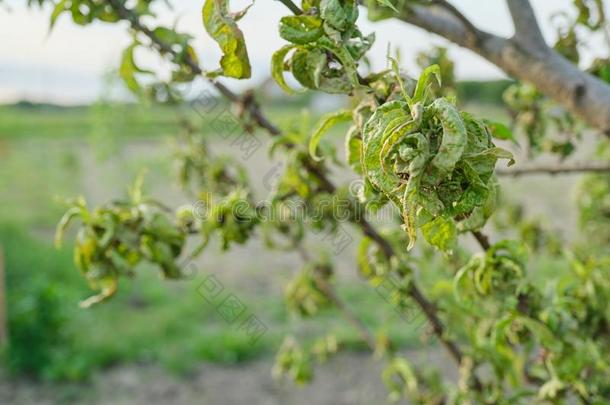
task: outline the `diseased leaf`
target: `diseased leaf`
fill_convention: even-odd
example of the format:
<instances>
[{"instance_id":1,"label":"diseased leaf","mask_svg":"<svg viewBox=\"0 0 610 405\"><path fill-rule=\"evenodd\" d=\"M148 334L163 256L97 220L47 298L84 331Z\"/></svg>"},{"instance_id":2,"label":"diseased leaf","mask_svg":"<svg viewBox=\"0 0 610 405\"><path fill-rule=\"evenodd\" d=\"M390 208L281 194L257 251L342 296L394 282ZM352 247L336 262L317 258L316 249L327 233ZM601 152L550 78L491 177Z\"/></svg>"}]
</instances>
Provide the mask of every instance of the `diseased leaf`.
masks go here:
<instances>
[{"instance_id":1,"label":"diseased leaf","mask_svg":"<svg viewBox=\"0 0 610 405\"><path fill-rule=\"evenodd\" d=\"M352 112L348 110L343 110L338 112L327 114L321 118L312 135L309 142L309 153L312 158L317 161L322 160L322 157L317 156L317 150L319 142L325 133L332 127L342 122L352 121Z\"/></svg>"},{"instance_id":2,"label":"diseased leaf","mask_svg":"<svg viewBox=\"0 0 610 405\"><path fill-rule=\"evenodd\" d=\"M326 37L323 37L318 40L317 44L322 48L332 53L340 62L342 66L344 72L353 87L359 87L359 82L356 63L347 49L341 46L338 46Z\"/></svg>"},{"instance_id":3,"label":"diseased leaf","mask_svg":"<svg viewBox=\"0 0 610 405\"><path fill-rule=\"evenodd\" d=\"M494 146L487 126L467 113L458 111L454 104L445 98L439 98L431 102L427 100L426 89L431 77L438 76L438 66L427 68L418 82L414 95L410 97L405 87L394 91L402 100L388 101L377 108L362 128L362 169L366 179L400 209L409 241L407 249L413 248L417 235L417 228L426 229L427 239L433 246L446 251L451 250L458 231L474 230L482 227L493 211L497 201L497 185L493 173L497 159L508 159L512 164L512 153ZM394 62L395 77L397 73L397 66ZM440 230L448 232L436 234Z\"/></svg>"},{"instance_id":4,"label":"diseased leaf","mask_svg":"<svg viewBox=\"0 0 610 405\"><path fill-rule=\"evenodd\" d=\"M418 80L414 94L412 98L412 103L424 102L428 91L429 91L430 85L431 76L435 76L434 77L440 87L442 85L441 80L441 73L439 65L431 65L425 69L420 76L419 80Z\"/></svg>"},{"instance_id":5,"label":"diseased leaf","mask_svg":"<svg viewBox=\"0 0 610 405\"><path fill-rule=\"evenodd\" d=\"M361 175L362 173L361 159L362 151L362 138L357 126L353 125L348 131L346 135L345 143L346 155L346 160L351 168L357 174Z\"/></svg>"},{"instance_id":6,"label":"diseased leaf","mask_svg":"<svg viewBox=\"0 0 610 405\"><path fill-rule=\"evenodd\" d=\"M292 57L291 70L294 76L303 86L312 89L320 87L321 73L326 64L326 56L323 51L313 48L314 49L298 48Z\"/></svg>"},{"instance_id":7,"label":"diseased leaf","mask_svg":"<svg viewBox=\"0 0 610 405\"><path fill-rule=\"evenodd\" d=\"M428 178L431 183L436 185L440 183L444 177L450 174L461 157L467 142L467 136L466 129L458 111L455 107L444 98L441 98L434 101L430 107L442 124L443 131L441 144L437 153L432 160L431 164L435 169Z\"/></svg>"},{"instance_id":8,"label":"diseased leaf","mask_svg":"<svg viewBox=\"0 0 610 405\"><path fill-rule=\"evenodd\" d=\"M295 16L286 16L281 18L279 29L280 36L284 39L295 44L299 44L304 45L315 41L323 35L322 20L320 17L311 15L299 15Z\"/></svg>"},{"instance_id":9,"label":"diseased leaf","mask_svg":"<svg viewBox=\"0 0 610 405\"><path fill-rule=\"evenodd\" d=\"M161 204L143 195L139 179L131 190L131 198L123 201L116 201L89 211L83 198L75 201L57 226L56 241L58 245L70 220L78 217L81 224L76 236L74 246L74 263L87 279L92 288L102 292L84 301L81 305L87 307L100 302L112 296L117 290L119 277L132 275L133 269L143 260L157 266L166 278L177 278L182 275L177 262L185 245L186 235L190 225L188 221L182 221L183 214L177 213L181 218L174 218L165 210L159 210Z\"/></svg>"},{"instance_id":10,"label":"diseased leaf","mask_svg":"<svg viewBox=\"0 0 610 405\"><path fill-rule=\"evenodd\" d=\"M286 93L290 94L294 94L296 91L289 87L285 80L284 75L284 67L286 55L295 47L291 45L286 45L274 53L272 57L271 64L271 73L272 77L276 82Z\"/></svg>"},{"instance_id":11,"label":"diseased leaf","mask_svg":"<svg viewBox=\"0 0 610 405\"><path fill-rule=\"evenodd\" d=\"M410 118L406 110L408 107L406 103L402 101L393 101L383 105L378 108L364 126L363 133L363 158L362 165L365 175L378 190L386 194L400 206L400 199L392 193L398 184L398 182L384 173L380 158L381 151L386 138L392 135L392 131L404 124L409 122Z\"/></svg>"},{"instance_id":12,"label":"diseased leaf","mask_svg":"<svg viewBox=\"0 0 610 405\"><path fill-rule=\"evenodd\" d=\"M358 8L356 0L320 0L320 10L321 16L329 26L340 31L345 30L356 22L358 15Z\"/></svg>"},{"instance_id":13,"label":"diseased leaf","mask_svg":"<svg viewBox=\"0 0 610 405\"><path fill-rule=\"evenodd\" d=\"M456 225L453 219L442 216L438 216L431 221L421 227L422 233L425 239L432 245L443 251L450 252L455 246L457 242L457 230Z\"/></svg>"},{"instance_id":14,"label":"diseased leaf","mask_svg":"<svg viewBox=\"0 0 610 405\"><path fill-rule=\"evenodd\" d=\"M79 305L82 308L89 308L92 306L107 300L115 294L118 288L118 277L115 273L106 269L97 268L92 271L90 278L90 284L93 289L100 290L99 294L90 297L80 302Z\"/></svg>"},{"instance_id":15,"label":"diseased leaf","mask_svg":"<svg viewBox=\"0 0 610 405\"><path fill-rule=\"evenodd\" d=\"M251 68L243 34L236 24L235 19L229 12L229 0L206 0L204 4L202 12L204 25L206 30L210 35L219 45L223 53L223 55L220 61L222 75L239 79L249 78L251 75Z\"/></svg>"},{"instance_id":16,"label":"diseased leaf","mask_svg":"<svg viewBox=\"0 0 610 405\"><path fill-rule=\"evenodd\" d=\"M409 363L405 358L395 356L384 370L382 374L382 379L387 388L390 392L389 401L396 402L406 393L410 395L416 395L418 388L418 380L415 372Z\"/></svg>"}]
</instances>

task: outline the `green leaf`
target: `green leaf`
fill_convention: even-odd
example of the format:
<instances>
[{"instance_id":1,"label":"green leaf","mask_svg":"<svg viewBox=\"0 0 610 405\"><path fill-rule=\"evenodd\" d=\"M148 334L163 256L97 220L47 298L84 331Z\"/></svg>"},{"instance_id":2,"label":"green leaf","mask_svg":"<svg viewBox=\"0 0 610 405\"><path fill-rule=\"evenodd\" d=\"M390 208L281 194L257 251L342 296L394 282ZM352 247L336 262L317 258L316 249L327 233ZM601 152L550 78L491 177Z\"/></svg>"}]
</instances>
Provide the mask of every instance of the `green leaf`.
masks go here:
<instances>
[{"instance_id":1,"label":"green leaf","mask_svg":"<svg viewBox=\"0 0 610 405\"><path fill-rule=\"evenodd\" d=\"M119 70L119 74L128 88L130 90L135 93L139 93L141 89L140 84L135 74L152 74L151 71L141 69L137 65L134 58L134 53L136 48L142 44L136 41L124 50L122 57L122 61Z\"/></svg>"},{"instance_id":2,"label":"green leaf","mask_svg":"<svg viewBox=\"0 0 610 405\"><path fill-rule=\"evenodd\" d=\"M399 12L397 8L389 1L391 0L376 0L376 1L384 6L385 6L391 9L397 13Z\"/></svg>"},{"instance_id":3,"label":"green leaf","mask_svg":"<svg viewBox=\"0 0 610 405\"><path fill-rule=\"evenodd\" d=\"M488 127L491 132L492 136L497 139L504 140L509 140L515 143L517 142L510 128L504 124L499 122L494 121L484 120L485 123Z\"/></svg>"},{"instance_id":4,"label":"green leaf","mask_svg":"<svg viewBox=\"0 0 610 405\"><path fill-rule=\"evenodd\" d=\"M370 263L368 255L369 249L371 245L372 240L366 236L362 238L357 251L357 259L358 265L360 272L364 277L368 278L374 275L374 270Z\"/></svg>"},{"instance_id":5,"label":"green leaf","mask_svg":"<svg viewBox=\"0 0 610 405\"><path fill-rule=\"evenodd\" d=\"M439 86L441 86L441 71L439 66L435 64L428 67L423 71L418 80L414 94L412 100L412 104L425 101L426 94L429 89L430 85L431 76L435 77Z\"/></svg>"},{"instance_id":6,"label":"green leaf","mask_svg":"<svg viewBox=\"0 0 610 405\"><path fill-rule=\"evenodd\" d=\"M345 74L354 88L360 86L358 76L357 67L356 63L349 52L344 46L340 46L334 43L333 41L326 37L322 37L316 42L320 47L334 54L341 64Z\"/></svg>"},{"instance_id":7,"label":"green leaf","mask_svg":"<svg viewBox=\"0 0 610 405\"><path fill-rule=\"evenodd\" d=\"M356 0L320 0L320 13L325 22L332 27L340 31L345 31L356 22L358 15L358 8Z\"/></svg>"},{"instance_id":8,"label":"green leaf","mask_svg":"<svg viewBox=\"0 0 610 405\"><path fill-rule=\"evenodd\" d=\"M297 48L292 58L291 71L296 80L305 87L312 89L317 89L320 85L320 79L322 70L326 64L326 55L322 50L316 49Z\"/></svg>"},{"instance_id":9,"label":"green leaf","mask_svg":"<svg viewBox=\"0 0 610 405\"><path fill-rule=\"evenodd\" d=\"M367 12L367 16L370 21L378 21L394 17L396 16L396 6L392 5L390 0L367 0L366 3Z\"/></svg>"},{"instance_id":10,"label":"green leaf","mask_svg":"<svg viewBox=\"0 0 610 405\"><path fill-rule=\"evenodd\" d=\"M272 77L276 82L286 93L290 94L294 94L296 92L291 88L289 87L285 80L284 75L284 60L286 56L294 47L293 45L286 45L274 53L272 57L271 64L271 73Z\"/></svg>"},{"instance_id":11,"label":"green leaf","mask_svg":"<svg viewBox=\"0 0 610 405\"><path fill-rule=\"evenodd\" d=\"M415 397L418 391L418 382L415 372L406 359L399 357L393 357L389 364L382 373L382 379L387 388L390 392L389 399L392 402L397 402L406 394L412 395Z\"/></svg>"},{"instance_id":12,"label":"green leaf","mask_svg":"<svg viewBox=\"0 0 610 405\"><path fill-rule=\"evenodd\" d=\"M72 219L80 215L82 210L81 211L81 207L73 207L69 209L62 217L57 225L54 240L55 246L59 249L61 246L64 234Z\"/></svg>"},{"instance_id":13,"label":"green leaf","mask_svg":"<svg viewBox=\"0 0 610 405\"><path fill-rule=\"evenodd\" d=\"M346 155L346 160L351 168L357 174L362 174L361 158L362 152L362 139L358 127L354 124L348 131L346 135L345 145Z\"/></svg>"},{"instance_id":14,"label":"green leaf","mask_svg":"<svg viewBox=\"0 0 610 405\"><path fill-rule=\"evenodd\" d=\"M292 43L304 45L315 41L323 35L322 21L318 16L308 15L299 15L297 16L286 16L281 18L280 22L279 31L280 37Z\"/></svg>"},{"instance_id":15,"label":"green leaf","mask_svg":"<svg viewBox=\"0 0 610 405\"><path fill-rule=\"evenodd\" d=\"M394 201L399 206L401 206L400 199L395 195L394 190L398 184L395 178L385 174L380 157L381 150L386 139L397 129L402 128L401 130L407 132L407 124L412 121L406 110L408 107L405 102L396 100L385 104L379 107L365 124L363 131L363 156L362 164L365 175L377 190L381 191Z\"/></svg>"},{"instance_id":16,"label":"green leaf","mask_svg":"<svg viewBox=\"0 0 610 405\"><path fill-rule=\"evenodd\" d=\"M56 5L53 10L52 14L51 14L49 31L51 31L53 28L58 18L63 12L67 11L67 6L66 8L67 0L60 0Z\"/></svg>"},{"instance_id":17,"label":"green leaf","mask_svg":"<svg viewBox=\"0 0 610 405\"><path fill-rule=\"evenodd\" d=\"M460 159L467 143L467 134L465 126L456 107L444 98L441 98L434 101L430 107L442 124L443 132L442 140L438 152L431 161L431 164L436 170L430 175L429 180L432 184L437 185L454 170L456 164Z\"/></svg>"},{"instance_id":18,"label":"green leaf","mask_svg":"<svg viewBox=\"0 0 610 405\"><path fill-rule=\"evenodd\" d=\"M349 92L354 88L346 74L332 76L328 75L329 71L327 67L327 55L322 49L312 48L308 49L304 48L298 48L292 57L291 64L291 70L296 80L305 87L322 91L333 94L344 94Z\"/></svg>"},{"instance_id":19,"label":"green leaf","mask_svg":"<svg viewBox=\"0 0 610 405\"><path fill-rule=\"evenodd\" d=\"M98 270L93 273L101 273L103 276L95 276L95 279L90 279L89 281L92 288L100 290L101 292L80 302L79 305L82 308L89 308L92 306L107 300L115 294L118 288L118 278L116 273L106 270Z\"/></svg>"},{"instance_id":20,"label":"green leaf","mask_svg":"<svg viewBox=\"0 0 610 405\"><path fill-rule=\"evenodd\" d=\"M153 30L154 35L162 42L165 44L172 45L170 44L186 45L192 37L187 34L183 34L179 33L173 29L171 29L164 27L158 27Z\"/></svg>"},{"instance_id":21,"label":"green leaf","mask_svg":"<svg viewBox=\"0 0 610 405\"><path fill-rule=\"evenodd\" d=\"M249 78L251 75L251 68L243 34L236 24L235 19L229 12L228 6L229 0L207 0L204 4L202 12L204 25L206 30L210 35L219 45L223 53L223 55L220 61L222 75L239 79Z\"/></svg>"},{"instance_id":22,"label":"green leaf","mask_svg":"<svg viewBox=\"0 0 610 405\"><path fill-rule=\"evenodd\" d=\"M324 134L332 127L342 122L352 121L352 112L348 110L342 110L337 112L327 114L322 117L314 130L309 143L309 153L312 158L318 162L323 158L316 155L318 145Z\"/></svg>"}]
</instances>

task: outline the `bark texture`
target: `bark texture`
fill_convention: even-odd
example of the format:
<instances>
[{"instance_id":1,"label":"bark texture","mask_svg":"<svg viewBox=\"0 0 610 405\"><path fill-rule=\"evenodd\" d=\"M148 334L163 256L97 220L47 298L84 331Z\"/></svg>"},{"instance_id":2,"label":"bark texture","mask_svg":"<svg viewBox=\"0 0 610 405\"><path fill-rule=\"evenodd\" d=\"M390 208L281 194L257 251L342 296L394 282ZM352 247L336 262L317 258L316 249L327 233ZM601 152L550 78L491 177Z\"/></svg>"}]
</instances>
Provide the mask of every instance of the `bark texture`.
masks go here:
<instances>
[{"instance_id":1,"label":"bark texture","mask_svg":"<svg viewBox=\"0 0 610 405\"><path fill-rule=\"evenodd\" d=\"M582 70L556 52L545 43L534 13L528 0L506 0L515 28L515 35L510 38L500 37L476 28L458 9L444 1L433 1L430 6L412 5L405 7L396 18L430 32L434 33L476 53L497 66L513 78L532 84L541 92L579 117L590 126L610 136L610 85Z\"/></svg>"}]
</instances>

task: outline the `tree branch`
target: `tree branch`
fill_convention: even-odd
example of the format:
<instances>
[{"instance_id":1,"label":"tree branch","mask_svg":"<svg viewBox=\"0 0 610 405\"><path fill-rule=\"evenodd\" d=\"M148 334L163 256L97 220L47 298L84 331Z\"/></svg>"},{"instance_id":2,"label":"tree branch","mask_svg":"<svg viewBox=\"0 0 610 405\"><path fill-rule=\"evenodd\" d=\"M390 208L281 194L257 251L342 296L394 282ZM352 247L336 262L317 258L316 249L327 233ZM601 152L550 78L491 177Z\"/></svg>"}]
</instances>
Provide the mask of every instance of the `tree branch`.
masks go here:
<instances>
[{"instance_id":1,"label":"tree branch","mask_svg":"<svg viewBox=\"0 0 610 405\"><path fill-rule=\"evenodd\" d=\"M461 22L470 36L472 36L472 40L476 43L479 39L479 35L480 31L474 25L462 12L446 0L432 0L432 4L434 4L444 9L450 13Z\"/></svg>"},{"instance_id":2,"label":"tree branch","mask_svg":"<svg viewBox=\"0 0 610 405\"><path fill-rule=\"evenodd\" d=\"M472 40L471 29L472 23L467 23L446 9L438 6L407 5L396 18L436 34L478 54L503 70L510 76L533 85L541 92L590 125L610 136L610 85L590 74L583 71L550 48L526 46L516 39L503 38L476 28L476 40Z\"/></svg>"},{"instance_id":3,"label":"tree branch","mask_svg":"<svg viewBox=\"0 0 610 405\"><path fill-rule=\"evenodd\" d=\"M489 237L481 231L472 231L471 233L477 241L483 250L486 251L491 247L491 245Z\"/></svg>"},{"instance_id":4,"label":"tree branch","mask_svg":"<svg viewBox=\"0 0 610 405\"><path fill-rule=\"evenodd\" d=\"M610 163L598 162L591 162L589 163L577 163L562 165L546 164L527 166L510 169L496 169L495 173L500 176L511 177L518 177L527 175L544 174L551 175L566 174L589 173L610 173Z\"/></svg>"},{"instance_id":5,"label":"tree branch","mask_svg":"<svg viewBox=\"0 0 610 405\"><path fill-rule=\"evenodd\" d=\"M545 50L548 48L541 31L533 9L529 0L507 0L507 4L513 21L515 31L514 38L521 46L526 47L530 46Z\"/></svg>"}]
</instances>

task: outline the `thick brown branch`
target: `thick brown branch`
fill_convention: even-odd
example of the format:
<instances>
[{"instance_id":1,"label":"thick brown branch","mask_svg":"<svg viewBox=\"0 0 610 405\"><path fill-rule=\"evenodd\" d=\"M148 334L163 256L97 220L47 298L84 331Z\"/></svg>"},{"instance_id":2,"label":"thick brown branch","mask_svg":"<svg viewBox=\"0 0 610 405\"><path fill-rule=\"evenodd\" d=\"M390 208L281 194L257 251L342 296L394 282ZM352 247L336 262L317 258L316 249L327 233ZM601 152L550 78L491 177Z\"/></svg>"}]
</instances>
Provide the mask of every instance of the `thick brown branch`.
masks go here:
<instances>
[{"instance_id":1,"label":"thick brown branch","mask_svg":"<svg viewBox=\"0 0 610 405\"><path fill-rule=\"evenodd\" d=\"M513 177L518 177L528 175L545 174L550 175L567 174L590 173L610 173L610 163L600 162L594 163L554 164L530 166L519 167L510 169L497 169L495 173L500 176Z\"/></svg>"},{"instance_id":2,"label":"thick brown branch","mask_svg":"<svg viewBox=\"0 0 610 405\"><path fill-rule=\"evenodd\" d=\"M517 38L511 39L503 38L477 29L476 40L472 40L470 25L465 24L462 19L438 6L408 6L397 18L445 38L480 55L503 70L510 76L532 84L541 92L579 117L592 127L610 135L610 85L582 70L548 47L535 47L524 45Z\"/></svg>"},{"instance_id":3,"label":"thick brown branch","mask_svg":"<svg viewBox=\"0 0 610 405\"><path fill-rule=\"evenodd\" d=\"M438 5L440 7L446 10L461 22L470 36L472 41L477 42L479 38L480 31L476 27L462 12L446 0L432 0L432 4Z\"/></svg>"},{"instance_id":4,"label":"thick brown branch","mask_svg":"<svg viewBox=\"0 0 610 405\"><path fill-rule=\"evenodd\" d=\"M507 4L513 21L515 31L514 38L524 47L532 46L541 49L546 49L547 47L534 12L530 3L529 0L507 0Z\"/></svg>"}]
</instances>

